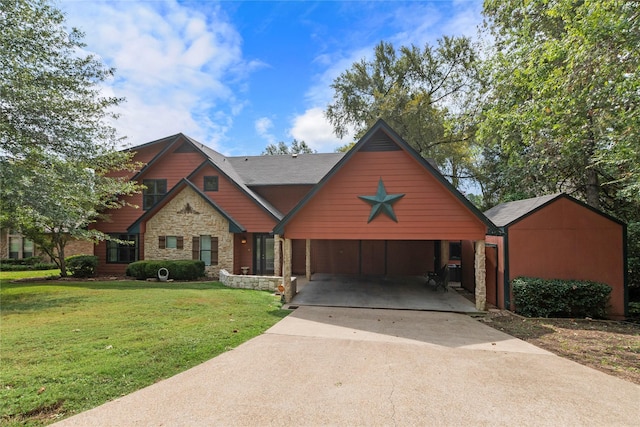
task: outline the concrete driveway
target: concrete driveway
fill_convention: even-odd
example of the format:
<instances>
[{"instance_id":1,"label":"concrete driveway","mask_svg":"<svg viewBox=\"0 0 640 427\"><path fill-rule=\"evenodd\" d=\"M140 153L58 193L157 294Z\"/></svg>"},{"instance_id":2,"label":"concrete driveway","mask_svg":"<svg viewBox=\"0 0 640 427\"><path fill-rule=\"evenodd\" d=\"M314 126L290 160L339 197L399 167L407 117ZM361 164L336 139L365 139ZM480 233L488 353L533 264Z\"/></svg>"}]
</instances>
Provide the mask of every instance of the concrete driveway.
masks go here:
<instances>
[{"instance_id":1,"label":"concrete driveway","mask_svg":"<svg viewBox=\"0 0 640 427\"><path fill-rule=\"evenodd\" d=\"M464 314L434 312L315 307L301 307L264 334L194 368L144 389L63 421L58 426L203 426L224 425L247 426L289 426L424 425L613 426L636 425L640 416L640 387L561 358L495 330Z\"/></svg>"}]
</instances>

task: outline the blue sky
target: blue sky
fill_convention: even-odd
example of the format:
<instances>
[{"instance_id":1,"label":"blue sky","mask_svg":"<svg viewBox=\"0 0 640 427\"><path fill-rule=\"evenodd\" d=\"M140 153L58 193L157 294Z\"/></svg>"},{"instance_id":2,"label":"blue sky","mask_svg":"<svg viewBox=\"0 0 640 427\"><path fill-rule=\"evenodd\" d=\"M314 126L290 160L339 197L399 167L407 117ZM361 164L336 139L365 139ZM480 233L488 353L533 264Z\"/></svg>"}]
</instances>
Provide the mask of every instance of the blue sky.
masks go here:
<instances>
[{"instance_id":1,"label":"blue sky","mask_svg":"<svg viewBox=\"0 0 640 427\"><path fill-rule=\"evenodd\" d=\"M127 98L118 109L121 118L114 124L121 135L127 136L129 145L136 145L181 132L227 155L258 155L268 144L302 139L317 152L331 152L353 138L336 139L323 113L334 95L330 85L336 77L357 61L371 56L374 46L382 40L400 45L433 43L444 35L476 36L476 27L481 21L482 2L478 0L426 1L324 1L314 2L292 1L200 1L148 0L142 1L58 0L58 6L67 14L67 24L85 31L86 50L97 55L108 65L116 69L116 77L104 85L104 94Z\"/></svg>"}]
</instances>

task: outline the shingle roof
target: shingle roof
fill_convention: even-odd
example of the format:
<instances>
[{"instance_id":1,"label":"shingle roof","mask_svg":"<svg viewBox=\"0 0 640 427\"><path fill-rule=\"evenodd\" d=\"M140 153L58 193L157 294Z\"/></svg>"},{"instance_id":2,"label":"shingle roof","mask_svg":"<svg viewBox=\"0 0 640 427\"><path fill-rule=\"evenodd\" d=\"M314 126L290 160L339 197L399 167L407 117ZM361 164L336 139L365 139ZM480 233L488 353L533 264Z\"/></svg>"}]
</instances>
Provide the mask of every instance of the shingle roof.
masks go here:
<instances>
[{"instance_id":1,"label":"shingle roof","mask_svg":"<svg viewBox=\"0 0 640 427\"><path fill-rule=\"evenodd\" d=\"M246 185L266 185L317 184L345 154L343 153L325 153L319 154L277 155L251 156L226 157Z\"/></svg>"},{"instance_id":2,"label":"shingle roof","mask_svg":"<svg viewBox=\"0 0 640 427\"><path fill-rule=\"evenodd\" d=\"M497 226L503 227L508 225L531 212L539 207L560 196L560 194L553 194L527 199L503 203L492 208L483 213Z\"/></svg>"}]
</instances>

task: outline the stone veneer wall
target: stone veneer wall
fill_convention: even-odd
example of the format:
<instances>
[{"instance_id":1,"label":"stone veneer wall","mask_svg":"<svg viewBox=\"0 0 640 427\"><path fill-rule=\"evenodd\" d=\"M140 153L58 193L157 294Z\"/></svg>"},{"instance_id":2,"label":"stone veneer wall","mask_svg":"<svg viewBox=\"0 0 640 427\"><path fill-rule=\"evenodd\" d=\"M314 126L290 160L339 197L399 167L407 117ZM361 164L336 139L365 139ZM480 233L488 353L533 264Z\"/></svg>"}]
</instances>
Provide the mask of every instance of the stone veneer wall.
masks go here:
<instances>
[{"instance_id":1,"label":"stone veneer wall","mask_svg":"<svg viewBox=\"0 0 640 427\"><path fill-rule=\"evenodd\" d=\"M216 278L219 270L224 268L233 272L233 233L229 233L229 222L196 193L191 188L187 187L176 196L147 222L144 237L144 260L169 260L192 259L192 240L193 236L208 235L218 238L218 264L205 267L208 276ZM183 249L168 248L159 250L159 236L182 236L184 244Z\"/></svg>"},{"instance_id":2,"label":"stone veneer wall","mask_svg":"<svg viewBox=\"0 0 640 427\"><path fill-rule=\"evenodd\" d=\"M220 282L224 285L229 287L236 288L272 291L276 291L279 284L282 284L282 276L264 276L242 275L234 275L223 269L219 273ZM296 277L291 278L292 283L295 283Z\"/></svg>"}]
</instances>

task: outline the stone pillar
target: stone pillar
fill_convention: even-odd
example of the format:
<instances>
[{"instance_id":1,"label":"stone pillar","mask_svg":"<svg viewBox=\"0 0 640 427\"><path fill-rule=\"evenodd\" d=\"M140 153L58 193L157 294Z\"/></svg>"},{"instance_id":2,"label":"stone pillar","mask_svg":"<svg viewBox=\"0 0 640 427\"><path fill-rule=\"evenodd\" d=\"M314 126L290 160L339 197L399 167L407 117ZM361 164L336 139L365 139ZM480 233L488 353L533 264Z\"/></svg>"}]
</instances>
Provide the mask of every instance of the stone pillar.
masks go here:
<instances>
[{"instance_id":1,"label":"stone pillar","mask_svg":"<svg viewBox=\"0 0 640 427\"><path fill-rule=\"evenodd\" d=\"M485 240L475 241L475 260L474 264L475 270L475 295L476 309L482 311L486 311L486 267L485 244Z\"/></svg>"},{"instance_id":2,"label":"stone pillar","mask_svg":"<svg viewBox=\"0 0 640 427\"><path fill-rule=\"evenodd\" d=\"M282 240L279 235L275 234L274 237L274 276L282 276L282 252L281 250L282 246L281 244Z\"/></svg>"},{"instance_id":3,"label":"stone pillar","mask_svg":"<svg viewBox=\"0 0 640 427\"><path fill-rule=\"evenodd\" d=\"M309 282L311 279L311 241L310 239L306 239L305 255L306 265L306 278Z\"/></svg>"},{"instance_id":4,"label":"stone pillar","mask_svg":"<svg viewBox=\"0 0 640 427\"><path fill-rule=\"evenodd\" d=\"M285 300L288 304L297 293L296 284L291 281L291 240L285 238L283 244L283 285L285 288Z\"/></svg>"}]
</instances>

